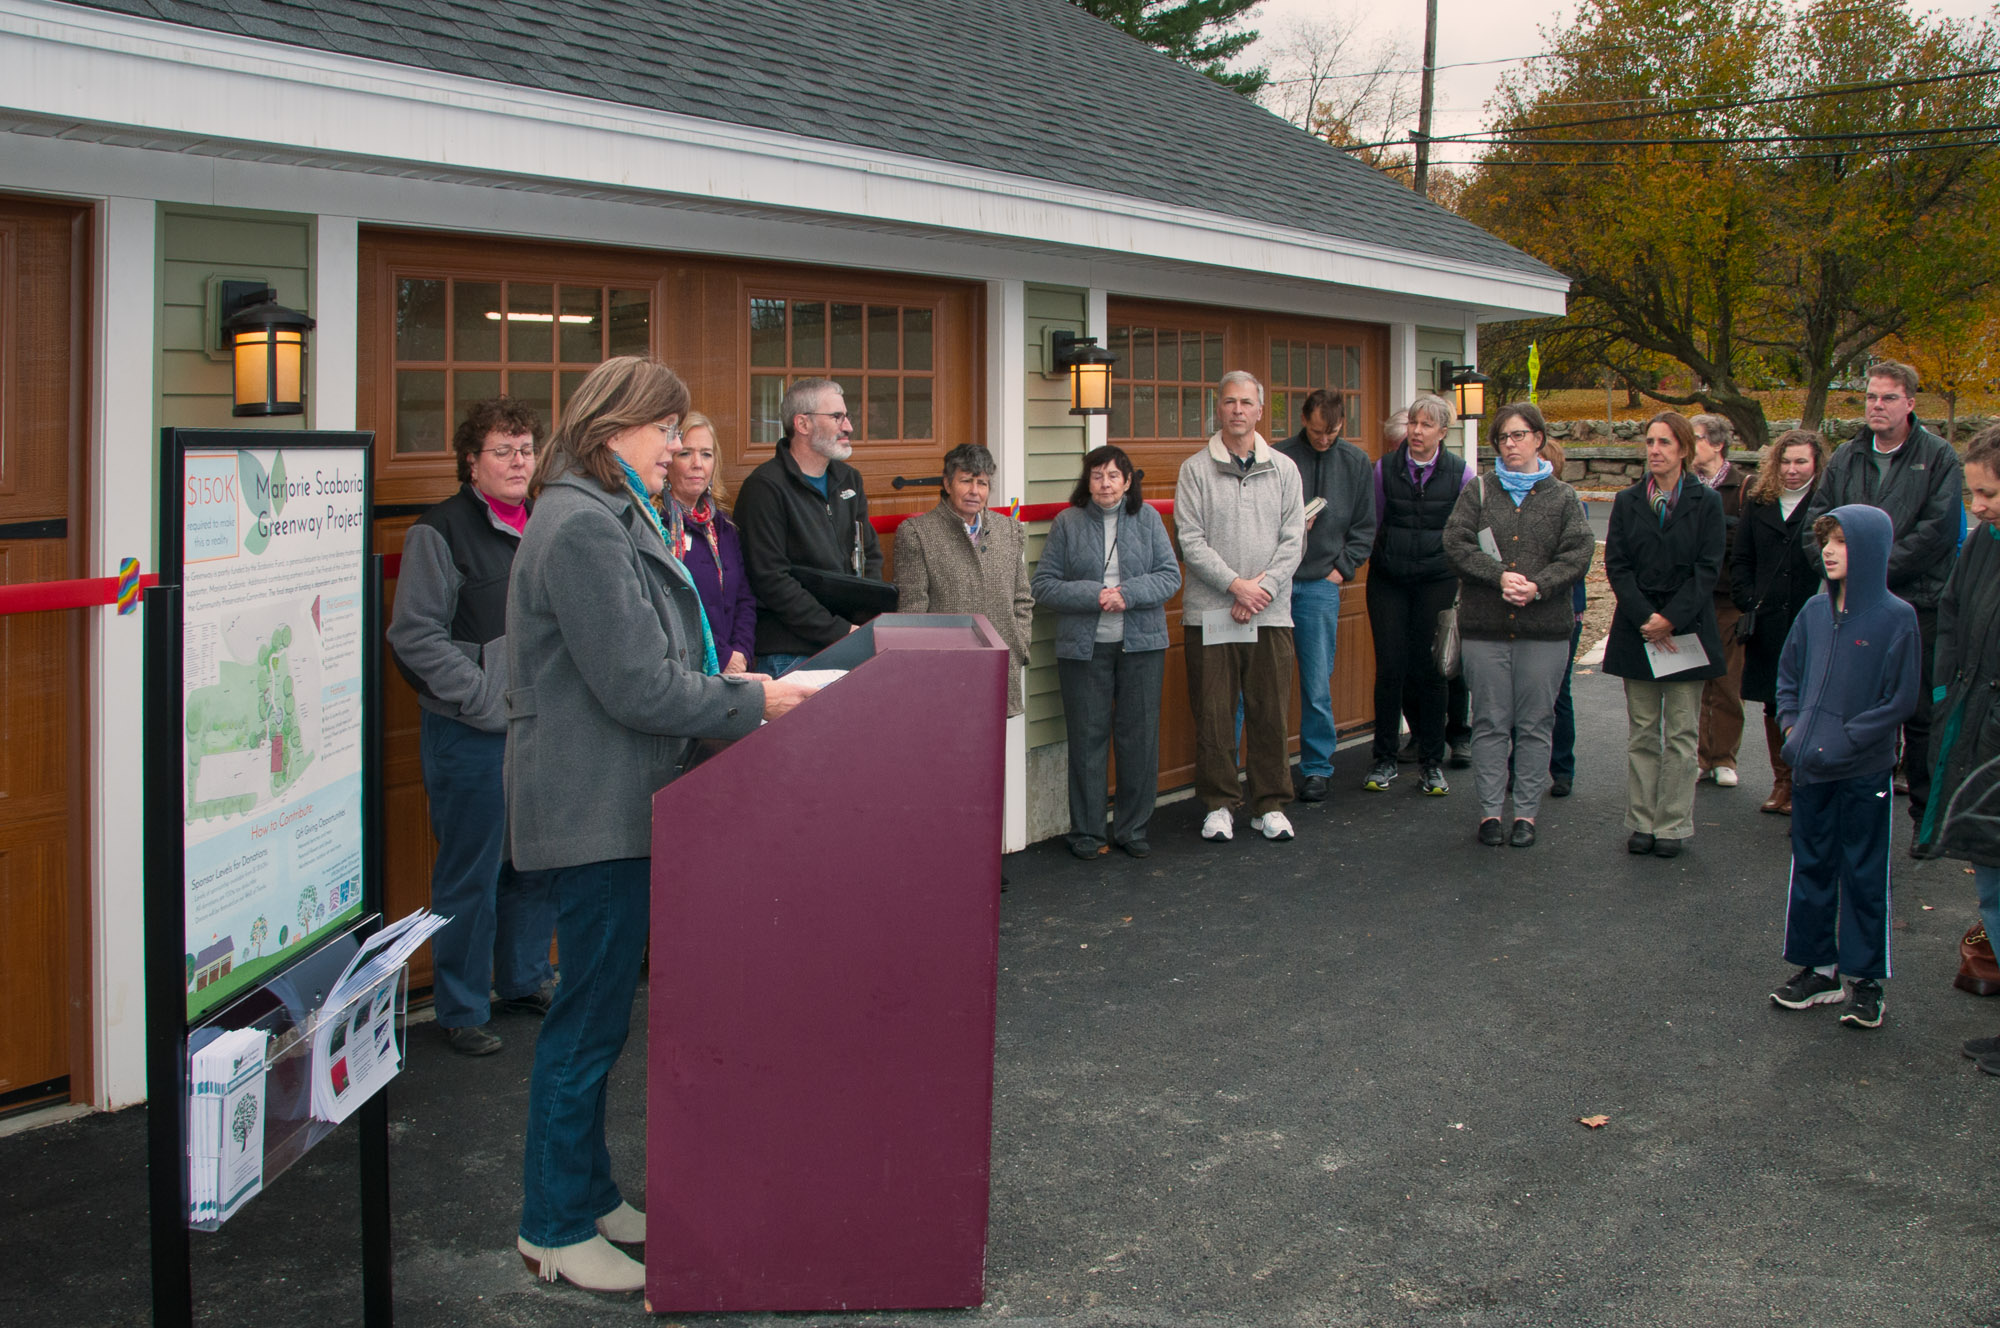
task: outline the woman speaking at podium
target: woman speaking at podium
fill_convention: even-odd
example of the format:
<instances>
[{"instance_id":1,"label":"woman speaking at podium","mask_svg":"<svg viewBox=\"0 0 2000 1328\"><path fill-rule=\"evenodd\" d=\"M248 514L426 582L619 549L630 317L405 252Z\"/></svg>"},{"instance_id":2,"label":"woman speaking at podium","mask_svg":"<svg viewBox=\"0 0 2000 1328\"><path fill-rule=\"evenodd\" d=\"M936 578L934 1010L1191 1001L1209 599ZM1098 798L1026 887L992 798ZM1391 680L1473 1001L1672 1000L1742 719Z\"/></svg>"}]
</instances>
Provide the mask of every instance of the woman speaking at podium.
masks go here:
<instances>
[{"instance_id":1,"label":"woman speaking at podium","mask_svg":"<svg viewBox=\"0 0 2000 1328\"><path fill-rule=\"evenodd\" d=\"M736 739L792 708L813 689L752 674L723 678L694 581L673 555L654 501L666 483L690 397L678 375L657 361L620 356L597 367L569 399L558 431L539 461L530 493L536 504L513 566L507 609L510 679L506 770L511 857L520 871L546 871L556 906L563 975L539 1036L530 1090L519 1251L532 1271L591 1290L625 1292L644 1286L644 1266L613 1246L645 1241L645 1216L625 1202L611 1176L604 1128L606 1080L623 1047L649 926L651 796L683 771L698 738Z\"/></svg>"}]
</instances>

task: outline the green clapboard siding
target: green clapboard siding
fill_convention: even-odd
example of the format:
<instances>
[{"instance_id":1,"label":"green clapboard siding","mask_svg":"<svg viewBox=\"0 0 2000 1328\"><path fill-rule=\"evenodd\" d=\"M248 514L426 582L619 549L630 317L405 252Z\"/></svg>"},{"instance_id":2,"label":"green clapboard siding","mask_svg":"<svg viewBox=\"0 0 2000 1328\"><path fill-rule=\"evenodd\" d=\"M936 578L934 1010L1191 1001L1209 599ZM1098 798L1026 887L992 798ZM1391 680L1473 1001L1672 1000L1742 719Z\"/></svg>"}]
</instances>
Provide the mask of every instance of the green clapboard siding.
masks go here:
<instances>
[{"instance_id":1,"label":"green clapboard siding","mask_svg":"<svg viewBox=\"0 0 2000 1328\"><path fill-rule=\"evenodd\" d=\"M1080 335L1087 333L1088 292L1080 288L1029 285L1025 288L1024 303L1027 343L1025 392L1026 446L1026 503L1065 502L1073 488L1089 438L1084 419L1070 416L1067 380L1046 376L1046 339L1049 329L1065 329ZM1030 663L1024 680L1028 722L1027 743L1030 748L1049 746L1066 737L1053 649L1054 619L1038 611L1032 633ZM1049 523L1043 522L1030 526L1030 566L1037 562Z\"/></svg>"},{"instance_id":2,"label":"green clapboard siding","mask_svg":"<svg viewBox=\"0 0 2000 1328\"><path fill-rule=\"evenodd\" d=\"M1419 392L1434 392L1438 390L1435 374L1435 365L1438 360L1449 360L1455 364L1463 363L1463 331L1420 327L1417 330L1416 381Z\"/></svg>"},{"instance_id":3,"label":"green clapboard siding","mask_svg":"<svg viewBox=\"0 0 2000 1328\"><path fill-rule=\"evenodd\" d=\"M161 209L158 236L160 305L157 415L161 425L179 427L230 427L254 423L256 428L306 428L312 403L307 395L307 414L252 422L234 419L232 367L228 357L214 348L207 303L213 278L261 280L276 290L281 304L311 313L313 231L310 217L243 211ZM313 345L307 337L306 379L309 391Z\"/></svg>"}]
</instances>

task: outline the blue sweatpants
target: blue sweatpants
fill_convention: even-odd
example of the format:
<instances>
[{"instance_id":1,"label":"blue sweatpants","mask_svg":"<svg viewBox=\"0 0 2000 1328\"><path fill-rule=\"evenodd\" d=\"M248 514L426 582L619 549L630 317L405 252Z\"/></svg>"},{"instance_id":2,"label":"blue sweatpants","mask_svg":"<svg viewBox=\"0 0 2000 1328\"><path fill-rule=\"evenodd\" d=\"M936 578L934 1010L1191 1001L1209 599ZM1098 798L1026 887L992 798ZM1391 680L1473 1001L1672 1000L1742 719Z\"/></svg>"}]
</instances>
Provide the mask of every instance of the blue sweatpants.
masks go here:
<instances>
[{"instance_id":1,"label":"blue sweatpants","mask_svg":"<svg viewBox=\"0 0 2000 1328\"><path fill-rule=\"evenodd\" d=\"M1891 770L1832 782L1795 783L1793 790L1791 877L1786 919L1784 958L1804 968L1838 963L1839 972L1852 979L1883 979L1890 976L1890 854L1893 820Z\"/></svg>"}]
</instances>

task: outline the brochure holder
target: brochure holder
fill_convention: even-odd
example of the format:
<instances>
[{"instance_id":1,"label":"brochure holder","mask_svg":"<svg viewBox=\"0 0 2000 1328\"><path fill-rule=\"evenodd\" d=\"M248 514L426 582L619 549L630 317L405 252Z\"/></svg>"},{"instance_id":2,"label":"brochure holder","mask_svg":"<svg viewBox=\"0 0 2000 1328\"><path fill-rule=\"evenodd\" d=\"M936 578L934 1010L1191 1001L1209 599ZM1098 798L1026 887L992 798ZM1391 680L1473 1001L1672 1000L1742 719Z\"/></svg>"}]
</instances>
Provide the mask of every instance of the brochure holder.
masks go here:
<instances>
[{"instance_id":1,"label":"brochure holder","mask_svg":"<svg viewBox=\"0 0 2000 1328\"><path fill-rule=\"evenodd\" d=\"M891 614L874 619L801 668L849 670L787 716L730 745L654 797L647 1180L648 1242L663 1255L647 1261L647 1303L655 1312L848 1310L977 1306L981 1302L988 1203L1008 648L981 617Z\"/></svg>"},{"instance_id":2,"label":"brochure holder","mask_svg":"<svg viewBox=\"0 0 2000 1328\"><path fill-rule=\"evenodd\" d=\"M202 1023L189 1038L197 1044L204 1029L258 1028L272 1036L266 1059L263 1105L263 1187L267 1187L340 1125L313 1114L314 1044L321 1026L336 1020L350 1025L365 992L333 1010L324 1005L328 993L366 934L381 923L374 915L344 933L305 960ZM402 968L394 998L393 1022L398 1062L406 1051L402 1040L407 1010L408 966ZM223 1227L226 1218L189 1221L191 1231L214 1232Z\"/></svg>"}]
</instances>

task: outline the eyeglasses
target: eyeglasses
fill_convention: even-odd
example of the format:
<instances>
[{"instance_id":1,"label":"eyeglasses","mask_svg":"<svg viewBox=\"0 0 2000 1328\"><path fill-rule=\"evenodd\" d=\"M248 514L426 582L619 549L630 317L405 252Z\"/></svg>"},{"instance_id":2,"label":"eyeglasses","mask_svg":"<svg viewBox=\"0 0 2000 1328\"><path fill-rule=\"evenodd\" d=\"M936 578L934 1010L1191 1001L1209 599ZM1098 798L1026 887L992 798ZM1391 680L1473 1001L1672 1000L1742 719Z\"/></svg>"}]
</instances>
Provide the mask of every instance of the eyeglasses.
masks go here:
<instances>
[{"instance_id":1,"label":"eyeglasses","mask_svg":"<svg viewBox=\"0 0 2000 1328\"><path fill-rule=\"evenodd\" d=\"M1517 429L1502 432L1497 435L1497 440L1513 443L1523 442L1537 435L1535 430Z\"/></svg>"},{"instance_id":2,"label":"eyeglasses","mask_svg":"<svg viewBox=\"0 0 2000 1328\"><path fill-rule=\"evenodd\" d=\"M813 411L799 412L803 414L830 418L841 421L851 421L851 415L844 410L840 412L827 412Z\"/></svg>"},{"instance_id":3,"label":"eyeglasses","mask_svg":"<svg viewBox=\"0 0 2000 1328\"><path fill-rule=\"evenodd\" d=\"M678 424L670 426L656 423L653 425L660 430L669 444L678 441L683 437L683 430Z\"/></svg>"},{"instance_id":4,"label":"eyeglasses","mask_svg":"<svg viewBox=\"0 0 2000 1328\"><path fill-rule=\"evenodd\" d=\"M1885 404L1908 399L1901 392L1893 393L1867 393L1865 399L1869 404Z\"/></svg>"},{"instance_id":5,"label":"eyeglasses","mask_svg":"<svg viewBox=\"0 0 2000 1328\"><path fill-rule=\"evenodd\" d=\"M520 446L505 446L483 449L482 454L490 456L502 463L509 463L518 457L532 461L535 454L535 448L530 444Z\"/></svg>"}]
</instances>

